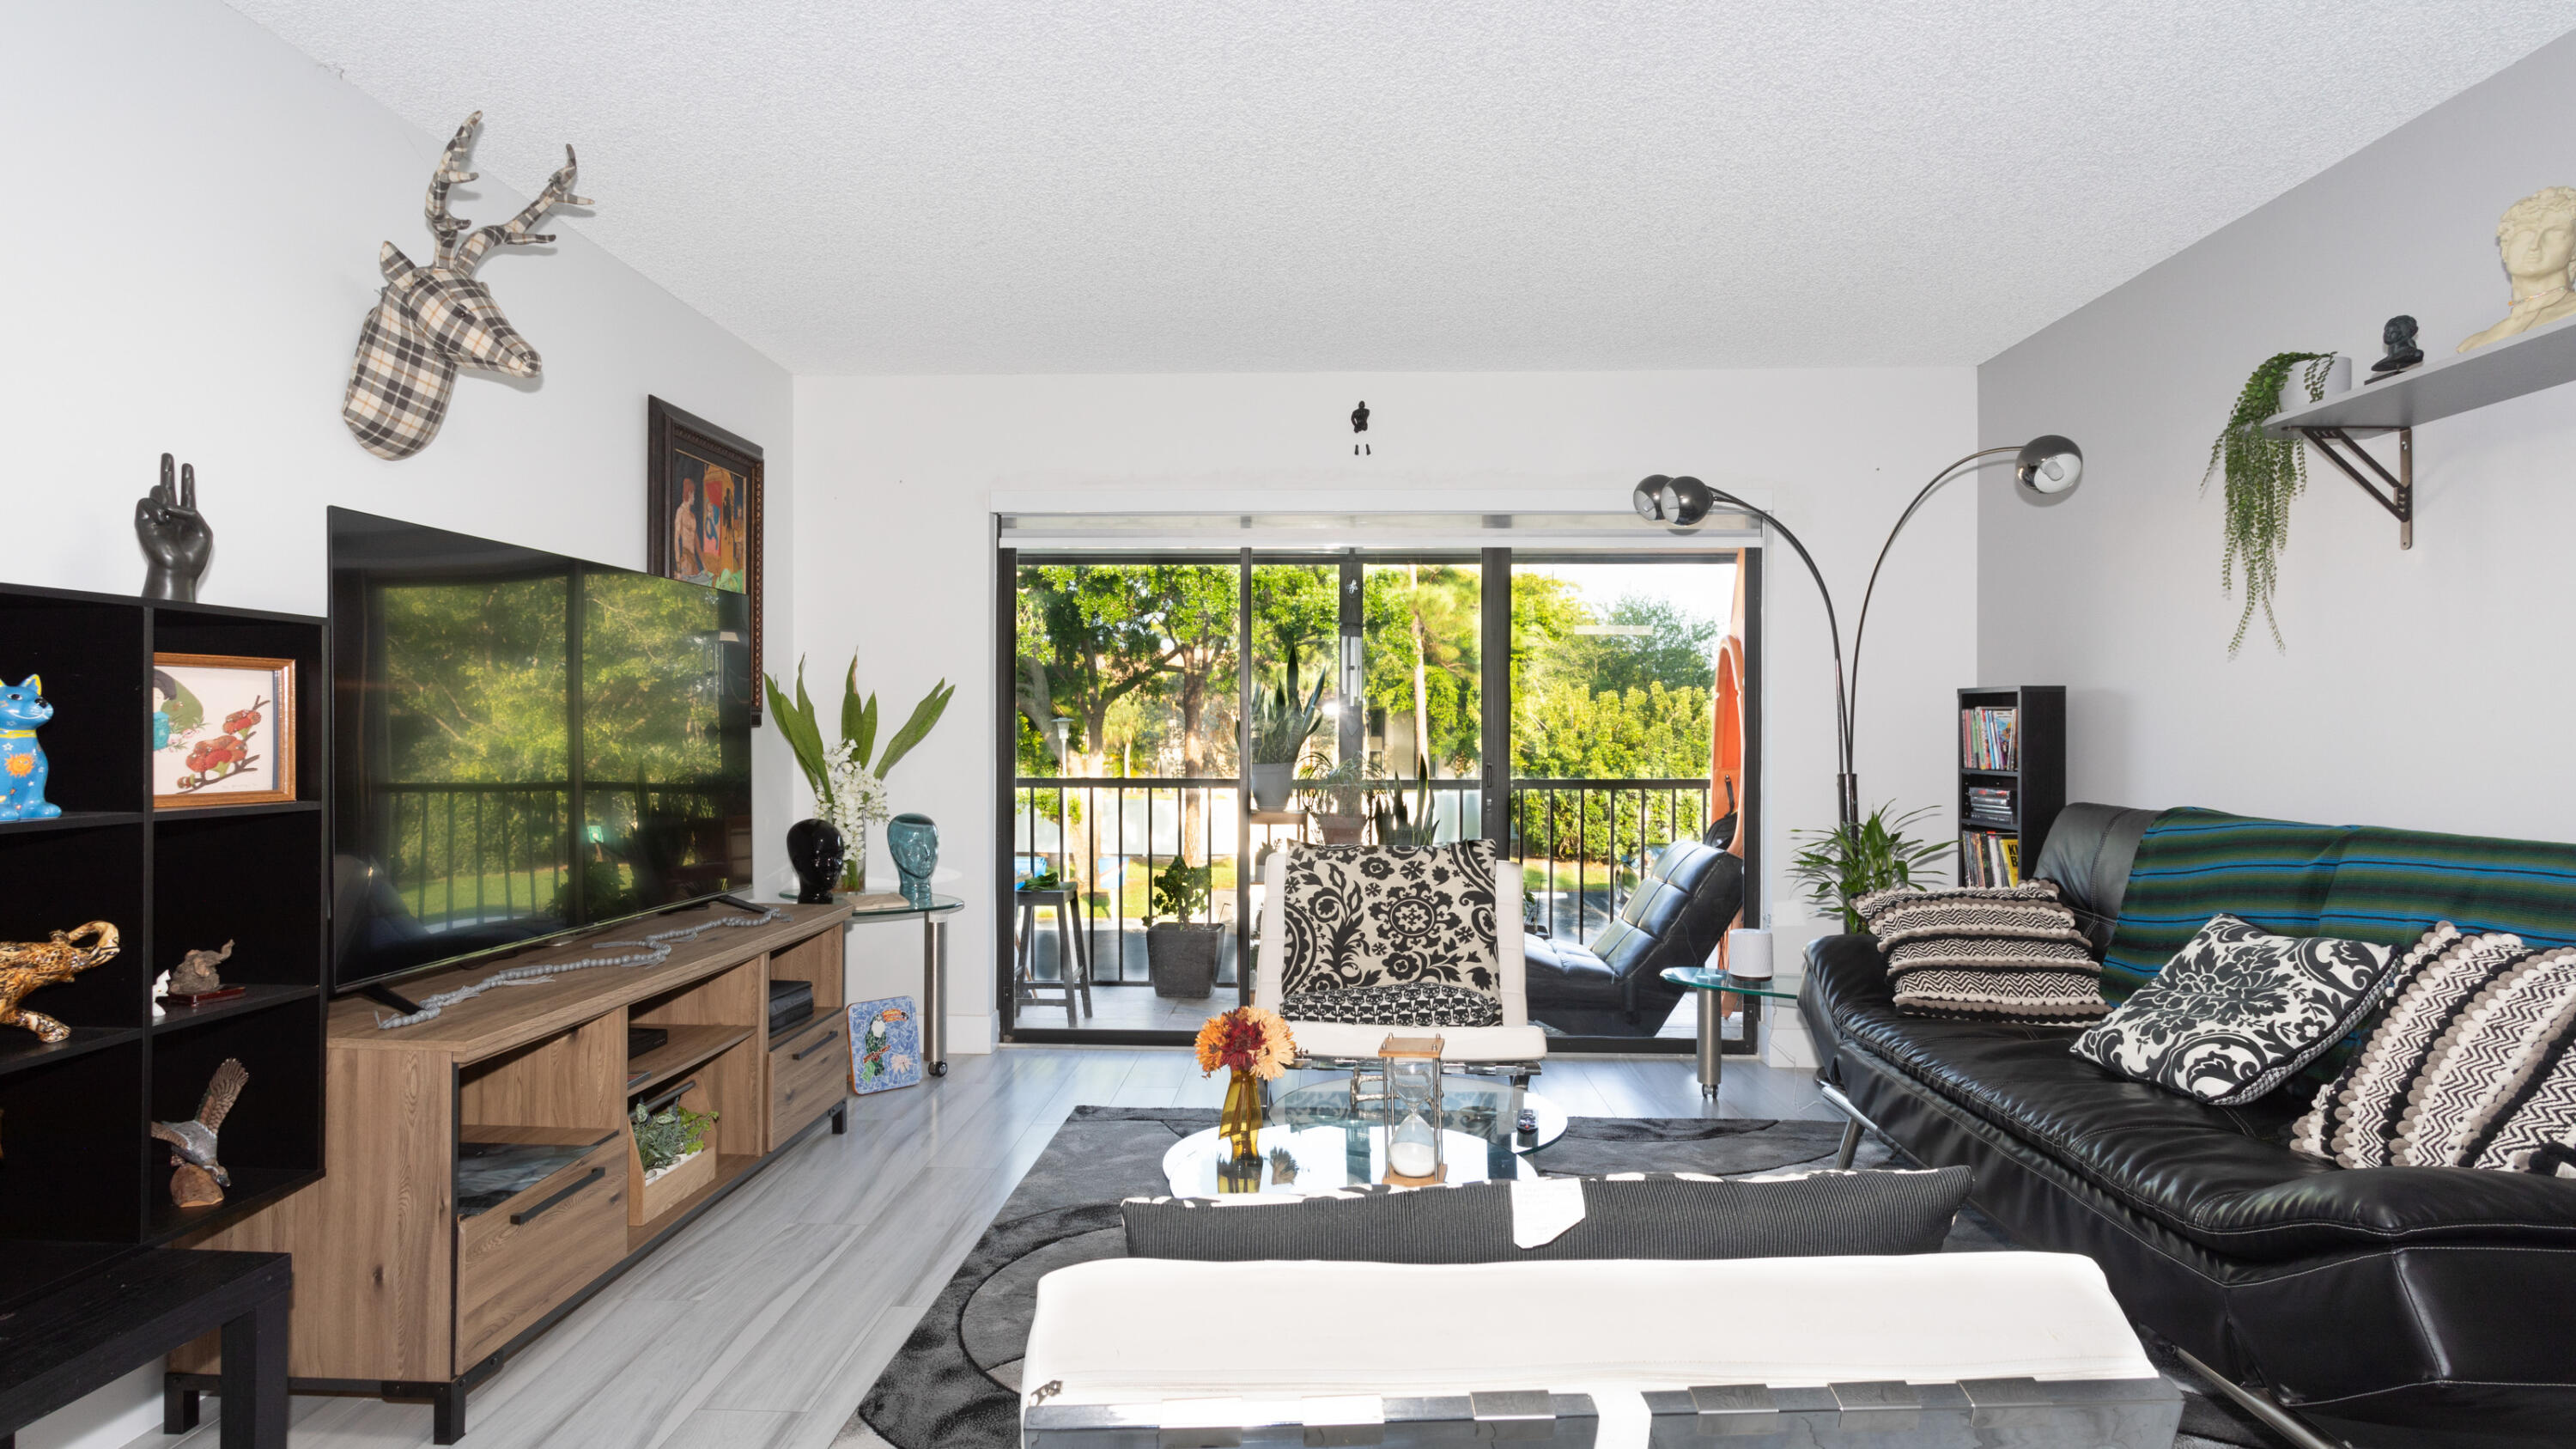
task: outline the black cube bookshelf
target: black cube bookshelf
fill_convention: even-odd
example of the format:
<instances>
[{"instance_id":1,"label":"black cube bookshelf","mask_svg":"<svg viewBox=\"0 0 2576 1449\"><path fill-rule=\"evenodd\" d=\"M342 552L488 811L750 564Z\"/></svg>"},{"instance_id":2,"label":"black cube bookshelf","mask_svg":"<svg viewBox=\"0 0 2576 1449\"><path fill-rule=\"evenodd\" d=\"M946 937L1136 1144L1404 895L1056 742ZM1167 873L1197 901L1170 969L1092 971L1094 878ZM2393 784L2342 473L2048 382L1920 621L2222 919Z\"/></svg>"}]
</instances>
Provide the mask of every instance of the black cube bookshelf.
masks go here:
<instances>
[{"instance_id":1,"label":"black cube bookshelf","mask_svg":"<svg viewBox=\"0 0 2576 1449\"><path fill-rule=\"evenodd\" d=\"M2011 883L2026 879L2049 830L2065 803L2065 690L2063 686L1972 687L1958 690L1958 780L1952 801L1959 829L1958 880L1963 884L1999 884L1980 849L1987 836L2011 842L2016 867ZM2010 711L2013 749L2005 757L1980 756L1972 740L1974 717L1980 711ZM1979 792L2001 792L2005 803L2001 809L1981 807Z\"/></svg>"},{"instance_id":2,"label":"black cube bookshelf","mask_svg":"<svg viewBox=\"0 0 2576 1449\"><path fill-rule=\"evenodd\" d=\"M121 954L68 982L36 989L23 1003L71 1026L70 1040L47 1046L22 1028L0 1028L0 1243L63 1243L30 1259L76 1266L134 1247L168 1242L226 1224L321 1177L323 1165L328 733L325 621L306 616L0 584L0 674L12 683L38 673L55 716L38 734L50 766L46 797L65 811L58 819L0 824L0 941L36 941L96 919L118 927ZM288 658L297 662L296 800L154 811L150 783L150 672L154 652ZM221 1206L180 1210L169 1201L169 1148L148 1137L148 1121L191 1117L216 1064L236 1056L251 1080L221 1132L220 1154L234 1182ZM237 942L221 973L244 996L153 1017L150 984L190 949L216 947Z\"/></svg>"}]
</instances>

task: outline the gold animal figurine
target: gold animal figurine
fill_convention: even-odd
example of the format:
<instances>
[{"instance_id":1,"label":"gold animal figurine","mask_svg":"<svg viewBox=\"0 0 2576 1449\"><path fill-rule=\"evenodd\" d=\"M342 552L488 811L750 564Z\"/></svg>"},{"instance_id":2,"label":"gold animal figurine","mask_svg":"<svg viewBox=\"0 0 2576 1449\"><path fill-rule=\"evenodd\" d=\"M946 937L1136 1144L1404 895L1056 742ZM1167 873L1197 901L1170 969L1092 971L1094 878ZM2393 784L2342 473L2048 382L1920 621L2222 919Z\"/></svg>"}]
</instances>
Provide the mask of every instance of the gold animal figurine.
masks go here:
<instances>
[{"instance_id":1,"label":"gold animal figurine","mask_svg":"<svg viewBox=\"0 0 2576 1449\"><path fill-rule=\"evenodd\" d=\"M120 954L119 930L108 922L94 921L68 931L53 931L50 942L0 943L0 1026L20 1026L32 1031L41 1042L51 1044L66 1041L72 1029L52 1017L23 1008L20 1003L33 989L63 982ZM74 944L86 938L94 943L85 948Z\"/></svg>"},{"instance_id":2,"label":"gold animal figurine","mask_svg":"<svg viewBox=\"0 0 2576 1449\"><path fill-rule=\"evenodd\" d=\"M182 1208L213 1206L224 1202L223 1188L230 1186L228 1173L216 1157L218 1131L249 1078L246 1070L237 1059L227 1058L215 1071L194 1120L178 1123L154 1121L149 1128L150 1137L172 1144L174 1173L169 1186L173 1203Z\"/></svg>"},{"instance_id":3,"label":"gold animal figurine","mask_svg":"<svg viewBox=\"0 0 2576 1449\"><path fill-rule=\"evenodd\" d=\"M179 966L171 973L170 984L167 994L189 996L209 994L224 989L216 967L233 953L234 942L228 940L220 950L193 950L186 952Z\"/></svg>"}]
</instances>

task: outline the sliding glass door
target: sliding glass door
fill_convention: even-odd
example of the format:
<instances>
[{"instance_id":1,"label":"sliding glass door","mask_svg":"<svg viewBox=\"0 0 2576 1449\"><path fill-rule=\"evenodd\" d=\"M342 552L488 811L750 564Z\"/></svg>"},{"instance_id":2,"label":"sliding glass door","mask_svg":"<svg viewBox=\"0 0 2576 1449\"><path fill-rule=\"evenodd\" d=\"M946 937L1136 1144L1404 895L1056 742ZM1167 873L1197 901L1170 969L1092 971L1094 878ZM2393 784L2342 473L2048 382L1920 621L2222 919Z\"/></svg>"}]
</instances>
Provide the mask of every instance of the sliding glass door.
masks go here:
<instances>
[{"instance_id":1,"label":"sliding glass door","mask_svg":"<svg viewBox=\"0 0 2576 1449\"><path fill-rule=\"evenodd\" d=\"M1007 895L998 965L1007 1035L1022 1040L1183 1041L1210 1012L1251 999L1263 860L1291 842L1495 839L1525 866L1527 929L1580 946L1606 928L1660 850L1683 837L1730 845L1747 800L1749 622L1736 554L1569 556L1346 550L1323 553L1033 554L1004 549L1003 650ZM1656 1013L1606 1036L1591 1017L1559 1049L1680 1050L1689 1036Z\"/></svg>"}]
</instances>

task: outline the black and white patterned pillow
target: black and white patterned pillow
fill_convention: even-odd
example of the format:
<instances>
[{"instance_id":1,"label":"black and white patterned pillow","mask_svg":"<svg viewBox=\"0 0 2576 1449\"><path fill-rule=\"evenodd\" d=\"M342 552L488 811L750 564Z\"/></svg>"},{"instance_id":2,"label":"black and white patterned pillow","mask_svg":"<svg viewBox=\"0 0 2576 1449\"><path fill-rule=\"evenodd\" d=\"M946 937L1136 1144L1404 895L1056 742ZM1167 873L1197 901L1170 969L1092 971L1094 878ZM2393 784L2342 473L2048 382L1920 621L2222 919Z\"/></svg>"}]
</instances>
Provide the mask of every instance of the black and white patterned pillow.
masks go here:
<instances>
[{"instance_id":1,"label":"black and white patterned pillow","mask_svg":"<svg viewBox=\"0 0 2576 1449\"><path fill-rule=\"evenodd\" d=\"M1907 1015L2075 1026L2097 1020L2110 1009L2099 990L2099 968L2086 938L2052 882L2039 879L2019 886L1934 889L1906 886L1869 893L1851 903L1886 955L1897 1009Z\"/></svg>"},{"instance_id":2,"label":"black and white patterned pillow","mask_svg":"<svg viewBox=\"0 0 2576 1449\"><path fill-rule=\"evenodd\" d=\"M1502 1025L1504 1012L1500 1000L1472 989L1438 982L1412 982L1385 986L1299 992L1282 998L1280 1014L1292 1022L1303 1021L1390 1026L1476 1028Z\"/></svg>"},{"instance_id":3,"label":"black and white patterned pillow","mask_svg":"<svg viewBox=\"0 0 2576 1449\"><path fill-rule=\"evenodd\" d=\"M2233 916L2215 915L2158 974L2074 1043L2073 1053L2117 1073L2221 1106L2243 1105L2265 1095L2339 1040L2375 1006L2394 976L2389 947L2335 938L2274 935Z\"/></svg>"},{"instance_id":4,"label":"black and white patterned pillow","mask_svg":"<svg viewBox=\"0 0 2576 1449\"><path fill-rule=\"evenodd\" d=\"M1280 981L1283 995L1429 981L1468 989L1500 999L1499 943L1495 905L1496 857L1493 842L1478 839L1420 849L1368 846L1290 847L1284 871Z\"/></svg>"},{"instance_id":5,"label":"black and white patterned pillow","mask_svg":"<svg viewBox=\"0 0 2576 1449\"><path fill-rule=\"evenodd\" d=\"M2576 960L2576 949L2533 949L2511 934L2464 935L2444 921L2406 952L2391 973L2392 1005L2369 1039L2293 1128L2292 1147L2351 1167L2448 1166L2549 1173L2559 1170L2559 1152L2576 1143Z\"/></svg>"}]
</instances>

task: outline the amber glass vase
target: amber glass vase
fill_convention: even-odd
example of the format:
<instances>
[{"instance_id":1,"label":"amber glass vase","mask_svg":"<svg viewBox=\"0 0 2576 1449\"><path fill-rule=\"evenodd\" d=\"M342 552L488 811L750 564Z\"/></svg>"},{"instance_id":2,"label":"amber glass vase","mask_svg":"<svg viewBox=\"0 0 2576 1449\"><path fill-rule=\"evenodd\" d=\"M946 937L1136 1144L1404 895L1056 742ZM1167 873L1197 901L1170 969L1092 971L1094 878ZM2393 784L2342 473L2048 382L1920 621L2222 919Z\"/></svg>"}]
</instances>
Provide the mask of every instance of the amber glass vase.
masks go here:
<instances>
[{"instance_id":1,"label":"amber glass vase","mask_svg":"<svg viewBox=\"0 0 2576 1449\"><path fill-rule=\"evenodd\" d=\"M1263 1121L1263 1107L1260 1084L1250 1071L1233 1069L1224 1100L1219 1127L1231 1160L1238 1163L1259 1161L1258 1133Z\"/></svg>"}]
</instances>

